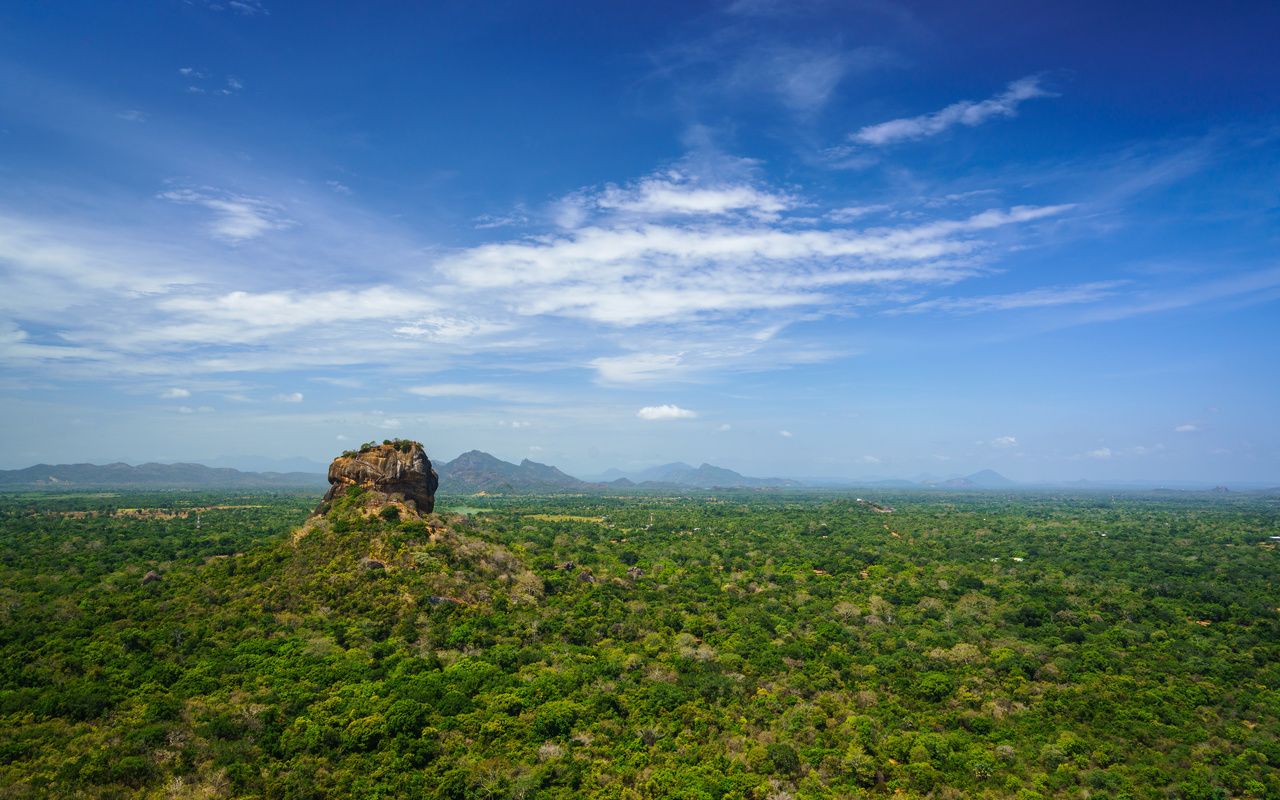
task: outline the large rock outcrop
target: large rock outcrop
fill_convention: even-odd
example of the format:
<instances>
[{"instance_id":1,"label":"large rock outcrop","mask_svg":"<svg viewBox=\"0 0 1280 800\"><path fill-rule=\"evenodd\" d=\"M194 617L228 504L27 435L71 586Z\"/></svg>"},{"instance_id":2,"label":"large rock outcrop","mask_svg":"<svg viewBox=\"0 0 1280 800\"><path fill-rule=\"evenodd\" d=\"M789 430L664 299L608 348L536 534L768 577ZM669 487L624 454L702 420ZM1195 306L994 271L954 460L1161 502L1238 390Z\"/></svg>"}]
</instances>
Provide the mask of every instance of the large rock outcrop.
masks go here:
<instances>
[{"instance_id":1,"label":"large rock outcrop","mask_svg":"<svg viewBox=\"0 0 1280 800\"><path fill-rule=\"evenodd\" d=\"M335 459L330 466L328 476L330 487L315 513L322 514L329 510L334 500L341 497L355 486L380 495L383 502L399 502L419 514L428 514L434 510L434 496L438 486L438 477L420 444L416 442L398 441L394 443L363 448L359 451L350 451Z\"/></svg>"}]
</instances>

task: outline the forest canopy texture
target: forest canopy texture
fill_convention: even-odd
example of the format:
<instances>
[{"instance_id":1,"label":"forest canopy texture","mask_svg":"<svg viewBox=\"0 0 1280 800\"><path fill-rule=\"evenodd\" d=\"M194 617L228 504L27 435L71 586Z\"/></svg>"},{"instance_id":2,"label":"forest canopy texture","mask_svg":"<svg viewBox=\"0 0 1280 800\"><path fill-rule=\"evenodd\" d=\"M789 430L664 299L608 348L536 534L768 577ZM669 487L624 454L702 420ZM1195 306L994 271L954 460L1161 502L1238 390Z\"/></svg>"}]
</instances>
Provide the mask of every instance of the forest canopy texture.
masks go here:
<instances>
[{"instance_id":1,"label":"forest canopy texture","mask_svg":"<svg viewBox=\"0 0 1280 800\"><path fill-rule=\"evenodd\" d=\"M0 794L6 797L161 798L753 798L933 797L1149 799L1280 798L1280 599L1275 584L1279 502L1275 496L912 493L869 497L817 492L709 492L687 496L438 498L434 515L386 502L356 488L310 519L316 494L177 491L147 494L23 494L0 497Z\"/></svg>"}]
</instances>

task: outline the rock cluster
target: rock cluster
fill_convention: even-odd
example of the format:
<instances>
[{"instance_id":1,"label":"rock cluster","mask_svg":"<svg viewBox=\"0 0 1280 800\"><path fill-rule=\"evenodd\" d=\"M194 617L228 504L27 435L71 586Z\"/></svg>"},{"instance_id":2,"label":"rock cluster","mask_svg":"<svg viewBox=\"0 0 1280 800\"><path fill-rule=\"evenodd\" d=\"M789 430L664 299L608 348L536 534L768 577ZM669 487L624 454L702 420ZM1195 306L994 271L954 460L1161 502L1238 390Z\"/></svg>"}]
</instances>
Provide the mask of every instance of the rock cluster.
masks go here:
<instances>
[{"instance_id":1,"label":"rock cluster","mask_svg":"<svg viewBox=\"0 0 1280 800\"><path fill-rule=\"evenodd\" d=\"M434 510L434 496L438 486L438 477L419 442L398 442L376 446L367 446L359 451L352 451L335 458L330 466L328 476L330 487L315 513L322 514L329 510L333 502L357 486L376 495L371 499L377 502L396 502L419 514L428 514Z\"/></svg>"}]
</instances>

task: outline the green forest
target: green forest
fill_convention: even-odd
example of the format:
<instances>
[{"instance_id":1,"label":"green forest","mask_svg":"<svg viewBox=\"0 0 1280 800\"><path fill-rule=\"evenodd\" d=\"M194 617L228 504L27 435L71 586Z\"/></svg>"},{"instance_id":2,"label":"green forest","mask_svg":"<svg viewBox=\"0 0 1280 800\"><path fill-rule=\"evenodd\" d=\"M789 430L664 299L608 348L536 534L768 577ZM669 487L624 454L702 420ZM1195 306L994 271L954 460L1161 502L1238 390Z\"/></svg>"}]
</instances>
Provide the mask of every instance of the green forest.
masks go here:
<instances>
[{"instance_id":1,"label":"green forest","mask_svg":"<svg viewBox=\"0 0 1280 800\"><path fill-rule=\"evenodd\" d=\"M676 496L438 497L435 515L403 517L393 505L372 511L354 489L321 518L309 518L319 494L278 492L35 493L0 495L0 798L563 798L757 800L852 797L1179 800L1280 797L1280 594L1276 582L1280 500L1276 495L942 492L715 491Z\"/></svg>"}]
</instances>

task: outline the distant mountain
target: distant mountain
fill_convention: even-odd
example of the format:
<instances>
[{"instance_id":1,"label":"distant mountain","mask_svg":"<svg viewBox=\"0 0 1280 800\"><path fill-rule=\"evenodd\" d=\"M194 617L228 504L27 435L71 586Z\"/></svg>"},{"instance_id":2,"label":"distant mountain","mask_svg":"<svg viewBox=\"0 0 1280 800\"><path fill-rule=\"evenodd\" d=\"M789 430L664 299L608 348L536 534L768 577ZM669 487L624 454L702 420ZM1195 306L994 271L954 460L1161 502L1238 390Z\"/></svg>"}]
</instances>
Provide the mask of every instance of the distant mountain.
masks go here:
<instances>
[{"instance_id":1,"label":"distant mountain","mask_svg":"<svg viewBox=\"0 0 1280 800\"><path fill-rule=\"evenodd\" d=\"M282 459L274 459L262 456L238 455L234 456L222 455L217 457L200 459L200 463L212 468L231 468L246 472L275 473L299 472L328 474L329 462L322 463L306 457L294 457Z\"/></svg>"},{"instance_id":2,"label":"distant mountain","mask_svg":"<svg viewBox=\"0 0 1280 800\"><path fill-rule=\"evenodd\" d=\"M654 482L683 483L677 478L688 473L696 472L695 468L682 462L674 462L663 465L649 468L639 473L627 477L638 482Z\"/></svg>"},{"instance_id":3,"label":"distant mountain","mask_svg":"<svg viewBox=\"0 0 1280 800\"><path fill-rule=\"evenodd\" d=\"M975 485L987 488L1012 487L1018 484L1007 478L992 470L986 469L968 476L966 479Z\"/></svg>"},{"instance_id":4,"label":"distant mountain","mask_svg":"<svg viewBox=\"0 0 1280 800\"><path fill-rule=\"evenodd\" d=\"M328 485L326 474L306 472L266 473L245 472L228 468L212 468L200 464L186 463L167 464L151 463L133 466L121 462L105 465L82 464L60 465L41 464L18 470L0 470L0 487L12 489L89 488L267 488L290 487L322 488Z\"/></svg>"},{"instance_id":5,"label":"distant mountain","mask_svg":"<svg viewBox=\"0 0 1280 800\"><path fill-rule=\"evenodd\" d=\"M554 467L525 459L518 465L503 461L482 451L472 450L448 462L436 462L433 466L440 480L438 491L443 494L471 494L484 491L493 494L506 494L528 492L549 492L598 488L597 484L590 484L568 475Z\"/></svg>"},{"instance_id":6,"label":"distant mountain","mask_svg":"<svg viewBox=\"0 0 1280 800\"><path fill-rule=\"evenodd\" d=\"M808 485L800 481L784 478L757 478L745 476L735 471L705 463L696 468L682 462L674 462L630 473L615 469L611 469L600 475L599 479L613 481L624 479L630 480L642 488L661 489L732 487L761 488L784 488L803 487Z\"/></svg>"}]
</instances>

